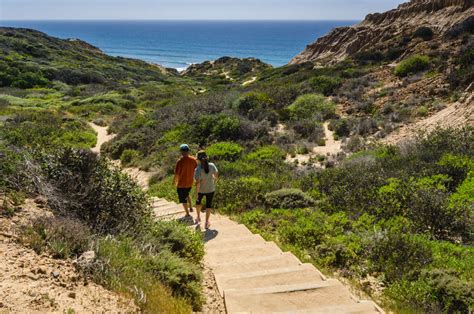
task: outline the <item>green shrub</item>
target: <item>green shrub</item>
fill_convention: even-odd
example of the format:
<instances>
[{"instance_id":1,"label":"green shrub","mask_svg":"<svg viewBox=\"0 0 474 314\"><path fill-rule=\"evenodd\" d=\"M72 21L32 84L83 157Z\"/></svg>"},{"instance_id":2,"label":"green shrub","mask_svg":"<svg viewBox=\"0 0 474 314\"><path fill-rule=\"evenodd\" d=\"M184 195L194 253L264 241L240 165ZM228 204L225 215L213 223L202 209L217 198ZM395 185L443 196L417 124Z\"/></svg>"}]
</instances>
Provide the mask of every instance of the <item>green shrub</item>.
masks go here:
<instances>
[{"instance_id":1,"label":"green shrub","mask_svg":"<svg viewBox=\"0 0 474 314\"><path fill-rule=\"evenodd\" d=\"M407 308L416 309L428 313L468 313L474 304L474 287L472 282L461 280L453 273L442 269L434 269L430 270L423 270L417 280L403 280L395 283L384 292L393 302L396 301L398 306L403 306Z\"/></svg>"},{"instance_id":2,"label":"green shrub","mask_svg":"<svg viewBox=\"0 0 474 314\"><path fill-rule=\"evenodd\" d=\"M173 175L164 178L155 183L152 183L148 191L149 195L155 196L157 197L164 198L169 201L176 202L178 202L178 196L176 191L176 187L173 183Z\"/></svg>"},{"instance_id":3,"label":"green shrub","mask_svg":"<svg viewBox=\"0 0 474 314\"><path fill-rule=\"evenodd\" d=\"M123 166L127 166L133 164L133 163L139 156L139 152L135 150L129 149L127 149L123 151L120 157L120 160Z\"/></svg>"},{"instance_id":4,"label":"green shrub","mask_svg":"<svg viewBox=\"0 0 474 314\"><path fill-rule=\"evenodd\" d=\"M84 131L69 131L61 135L55 142L59 145L80 148L90 148L95 146L97 141L95 133Z\"/></svg>"},{"instance_id":5,"label":"green shrub","mask_svg":"<svg viewBox=\"0 0 474 314\"><path fill-rule=\"evenodd\" d=\"M240 133L241 127L241 122L239 118L235 116L231 116L223 114L218 115L205 115L201 116L199 122L194 128L191 133L195 136L199 144L207 144L211 140L224 141L229 140L233 140L241 138L242 134Z\"/></svg>"},{"instance_id":6,"label":"green shrub","mask_svg":"<svg viewBox=\"0 0 474 314\"><path fill-rule=\"evenodd\" d=\"M278 163L285 159L286 155L281 149L276 146L264 146L259 148L253 152L249 153L246 157L249 161L262 162L262 163L273 164Z\"/></svg>"},{"instance_id":7,"label":"green shrub","mask_svg":"<svg viewBox=\"0 0 474 314\"><path fill-rule=\"evenodd\" d=\"M154 223L150 230L150 231L142 241L152 246L154 252L159 252L165 249L177 255L190 261L190 262L199 263L204 256L204 243L201 234L195 231L176 221L160 221Z\"/></svg>"},{"instance_id":8,"label":"green shrub","mask_svg":"<svg viewBox=\"0 0 474 314\"><path fill-rule=\"evenodd\" d=\"M416 114L416 115L420 117L424 117L428 116L429 112L429 110L426 106L422 106L418 108L417 107Z\"/></svg>"},{"instance_id":9,"label":"green shrub","mask_svg":"<svg viewBox=\"0 0 474 314\"><path fill-rule=\"evenodd\" d=\"M235 160L239 158L244 149L241 145L231 142L219 142L214 144L213 144L206 149L207 154L211 159L220 160L226 160L231 161Z\"/></svg>"},{"instance_id":10,"label":"green shrub","mask_svg":"<svg viewBox=\"0 0 474 314\"><path fill-rule=\"evenodd\" d=\"M342 84L340 79L338 78L326 76L319 76L312 78L309 82L312 88L315 93L319 93L328 96L334 93L341 85Z\"/></svg>"},{"instance_id":11,"label":"green shrub","mask_svg":"<svg viewBox=\"0 0 474 314\"><path fill-rule=\"evenodd\" d=\"M396 66L395 71L395 75L400 77L404 77L410 74L414 74L421 71L428 69L429 67L430 60L428 56L414 55L402 61Z\"/></svg>"},{"instance_id":12,"label":"green shrub","mask_svg":"<svg viewBox=\"0 0 474 314\"><path fill-rule=\"evenodd\" d=\"M414 236L406 233L401 230L392 230L383 231L380 235L376 235L369 250L370 258L370 268L372 272L383 272L385 280L389 283L416 275L416 271L425 267L432 261L432 253L429 247L427 247L424 239L418 236ZM399 226L403 228L405 226Z\"/></svg>"},{"instance_id":13,"label":"green shrub","mask_svg":"<svg viewBox=\"0 0 474 314\"><path fill-rule=\"evenodd\" d=\"M289 209L296 208L303 208L315 205L315 201L310 197L302 191L298 189L282 189L277 191L272 192L265 195L265 203L268 207L273 208L285 208Z\"/></svg>"},{"instance_id":14,"label":"green shrub","mask_svg":"<svg viewBox=\"0 0 474 314\"><path fill-rule=\"evenodd\" d=\"M265 186L265 182L261 179L256 177L242 177L237 179L221 179L220 187L221 186L225 187L225 189L220 189L216 195L216 202L218 205L220 210L226 213L234 213L242 212L248 209L252 209L262 203Z\"/></svg>"},{"instance_id":15,"label":"green shrub","mask_svg":"<svg viewBox=\"0 0 474 314\"><path fill-rule=\"evenodd\" d=\"M326 120L332 117L335 113L336 107L331 101L327 100L324 96L315 94L309 94L298 97L288 108L290 113L290 117L294 120L307 119L312 117L320 121Z\"/></svg>"},{"instance_id":16,"label":"green shrub","mask_svg":"<svg viewBox=\"0 0 474 314\"><path fill-rule=\"evenodd\" d=\"M432 39L434 35L434 33L432 29L429 27L423 26L418 28L417 28L413 34L413 37L418 38L416 37L421 38L426 41L428 41Z\"/></svg>"},{"instance_id":17,"label":"green shrub","mask_svg":"<svg viewBox=\"0 0 474 314\"><path fill-rule=\"evenodd\" d=\"M41 163L49 181L56 189L56 194L50 203L54 210L76 216L88 224L97 233L123 233L130 232L140 227L143 222L149 218L150 213L146 196L135 182L129 176L114 168L104 159L100 158L89 150L59 149L41 156Z\"/></svg>"},{"instance_id":18,"label":"green shrub","mask_svg":"<svg viewBox=\"0 0 474 314\"><path fill-rule=\"evenodd\" d=\"M200 310L202 302L200 282L202 278L198 266L184 260L165 249L157 254L150 253L146 245L140 246L130 238L116 239L108 237L99 241L97 247L97 259L100 267L96 267L93 275L96 281L111 289L132 295L140 306L147 312L159 311L185 313L191 311L186 303L192 304L194 310ZM172 298L168 289L176 298ZM168 288L164 289L163 284Z\"/></svg>"},{"instance_id":19,"label":"green shrub","mask_svg":"<svg viewBox=\"0 0 474 314\"><path fill-rule=\"evenodd\" d=\"M50 252L54 258L64 258L77 257L89 249L91 242L91 234L88 228L79 221L71 218L61 217L42 217L34 220L31 226L25 228L21 236L21 242L35 250L39 254L43 252Z\"/></svg>"},{"instance_id":20,"label":"green shrub","mask_svg":"<svg viewBox=\"0 0 474 314\"><path fill-rule=\"evenodd\" d=\"M347 119L338 119L336 120L331 120L329 125L329 129L334 132L334 133L337 137L338 138L348 137L350 134L350 127L348 122Z\"/></svg>"},{"instance_id":21,"label":"green shrub","mask_svg":"<svg viewBox=\"0 0 474 314\"><path fill-rule=\"evenodd\" d=\"M273 99L266 93L249 92L241 96L235 101L233 106L239 113L244 115L252 119L259 119L260 117L265 115L265 111L272 107L274 103Z\"/></svg>"}]
</instances>

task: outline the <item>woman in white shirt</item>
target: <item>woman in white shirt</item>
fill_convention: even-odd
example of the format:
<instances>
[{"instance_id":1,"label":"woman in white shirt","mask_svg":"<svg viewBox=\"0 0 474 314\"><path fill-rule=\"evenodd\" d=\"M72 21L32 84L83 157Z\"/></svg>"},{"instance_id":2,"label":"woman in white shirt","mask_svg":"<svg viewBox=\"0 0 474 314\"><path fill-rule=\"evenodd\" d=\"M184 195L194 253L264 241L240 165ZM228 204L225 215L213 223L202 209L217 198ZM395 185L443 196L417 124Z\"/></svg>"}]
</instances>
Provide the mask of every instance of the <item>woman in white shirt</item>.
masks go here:
<instances>
[{"instance_id":1,"label":"woman in white shirt","mask_svg":"<svg viewBox=\"0 0 474 314\"><path fill-rule=\"evenodd\" d=\"M212 204L213 198L215 191L215 184L218 178L218 172L217 168L214 163L210 163L208 160L208 157L205 151L199 151L197 157L199 163L195 170L194 178L196 183L196 190L198 194L197 198L196 205L197 216L196 223L200 223L201 219L200 214L202 206L202 201L205 196L206 200L206 217L205 228L209 230L210 224L209 220L212 209Z\"/></svg>"}]
</instances>

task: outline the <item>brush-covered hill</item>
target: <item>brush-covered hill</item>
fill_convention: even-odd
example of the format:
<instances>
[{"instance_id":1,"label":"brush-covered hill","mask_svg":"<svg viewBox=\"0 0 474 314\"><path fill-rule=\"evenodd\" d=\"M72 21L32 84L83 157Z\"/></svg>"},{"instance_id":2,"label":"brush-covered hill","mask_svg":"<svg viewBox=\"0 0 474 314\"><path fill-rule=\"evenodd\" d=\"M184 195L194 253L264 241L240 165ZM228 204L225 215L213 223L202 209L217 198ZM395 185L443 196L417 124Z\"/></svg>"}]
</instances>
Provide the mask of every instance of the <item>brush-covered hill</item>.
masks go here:
<instances>
[{"instance_id":1,"label":"brush-covered hill","mask_svg":"<svg viewBox=\"0 0 474 314\"><path fill-rule=\"evenodd\" d=\"M93 83L98 84L119 85L117 83L134 84L140 81L162 81L167 73L163 67L147 63L139 60L108 56L99 49L79 39L72 39L66 40L55 38L35 30L1 27L0 32L0 86L9 87L28 88L36 86L46 86L53 81L59 81L71 85L88 84Z\"/></svg>"},{"instance_id":2,"label":"brush-covered hill","mask_svg":"<svg viewBox=\"0 0 474 314\"><path fill-rule=\"evenodd\" d=\"M208 61L198 64L194 64L187 68L181 75L203 81L220 79L223 83L240 83L240 84L254 80L254 78L264 70L272 68L271 65L265 63L258 59L254 58L222 57L213 61Z\"/></svg>"}]
</instances>

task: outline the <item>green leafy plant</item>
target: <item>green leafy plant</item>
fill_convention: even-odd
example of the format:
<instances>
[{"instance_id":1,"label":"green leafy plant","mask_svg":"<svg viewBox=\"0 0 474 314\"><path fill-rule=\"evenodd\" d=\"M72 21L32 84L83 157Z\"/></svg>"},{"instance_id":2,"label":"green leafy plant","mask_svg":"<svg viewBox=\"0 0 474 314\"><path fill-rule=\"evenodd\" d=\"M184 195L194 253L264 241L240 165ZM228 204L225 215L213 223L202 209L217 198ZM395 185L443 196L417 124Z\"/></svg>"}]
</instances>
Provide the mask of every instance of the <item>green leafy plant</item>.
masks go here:
<instances>
[{"instance_id":1,"label":"green leafy plant","mask_svg":"<svg viewBox=\"0 0 474 314\"><path fill-rule=\"evenodd\" d=\"M404 77L410 74L414 74L421 71L425 70L429 68L430 60L428 56L416 55L414 55L400 62L396 67L394 72L396 76L403 77Z\"/></svg>"}]
</instances>

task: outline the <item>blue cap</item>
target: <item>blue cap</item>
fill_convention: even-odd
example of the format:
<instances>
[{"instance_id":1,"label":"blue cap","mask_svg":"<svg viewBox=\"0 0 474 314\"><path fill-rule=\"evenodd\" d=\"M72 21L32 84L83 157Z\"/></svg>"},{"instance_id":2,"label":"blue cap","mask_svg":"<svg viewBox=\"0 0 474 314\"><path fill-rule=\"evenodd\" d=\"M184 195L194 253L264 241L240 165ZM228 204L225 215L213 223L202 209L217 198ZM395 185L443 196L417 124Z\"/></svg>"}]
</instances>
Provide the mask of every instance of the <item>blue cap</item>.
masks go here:
<instances>
[{"instance_id":1,"label":"blue cap","mask_svg":"<svg viewBox=\"0 0 474 314\"><path fill-rule=\"evenodd\" d=\"M182 144L181 146L180 144L180 149L181 151L185 151L186 152L190 150L189 146L186 144Z\"/></svg>"}]
</instances>

